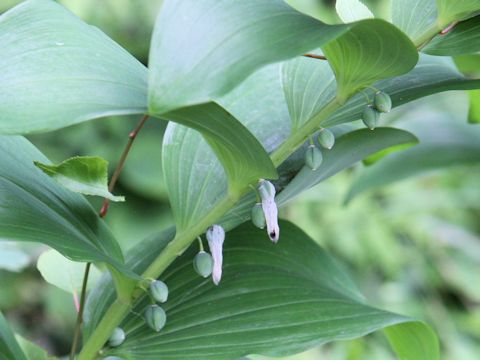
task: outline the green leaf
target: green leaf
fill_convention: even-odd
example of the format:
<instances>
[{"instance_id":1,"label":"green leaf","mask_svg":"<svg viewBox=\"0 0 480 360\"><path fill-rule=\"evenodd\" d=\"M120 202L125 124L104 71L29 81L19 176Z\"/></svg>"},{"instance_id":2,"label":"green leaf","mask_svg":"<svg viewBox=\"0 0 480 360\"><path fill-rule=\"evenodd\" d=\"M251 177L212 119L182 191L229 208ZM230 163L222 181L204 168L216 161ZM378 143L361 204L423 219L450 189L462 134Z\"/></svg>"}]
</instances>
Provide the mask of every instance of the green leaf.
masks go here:
<instances>
[{"instance_id":1,"label":"green leaf","mask_svg":"<svg viewBox=\"0 0 480 360\"><path fill-rule=\"evenodd\" d=\"M422 38L426 30L435 27L435 23L437 18L437 9L435 0L392 0L392 19L393 23L411 38L415 43Z\"/></svg>"},{"instance_id":2,"label":"green leaf","mask_svg":"<svg viewBox=\"0 0 480 360\"><path fill-rule=\"evenodd\" d=\"M374 18L374 16L365 4L358 0L336 0L336 10L339 16L344 23L347 23L369 18Z\"/></svg>"},{"instance_id":3,"label":"green leaf","mask_svg":"<svg viewBox=\"0 0 480 360\"><path fill-rule=\"evenodd\" d=\"M27 360L19 345L16 340L14 335L2 313L0 313L0 360Z\"/></svg>"},{"instance_id":4,"label":"green leaf","mask_svg":"<svg viewBox=\"0 0 480 360\"><path fill-rule=\"evenodd\" d=\"M145 113L147 105L147 69L121 47L96 28L84 23L56 2L48 0L28 0L0 16L0 42L2 46L2 55L0 59L0 66L3 70L0 75L0 101L2 108L0 115L0 133L15 134L49 131L95 118L112 115Z\"/></svg>"},{"instance_id":5,"label":"green leaf","mask_svg":"<svg viewBox=\"0 0 480 360\"><path fill-rule=\"evenodd\" d=\"M26 356L27 360L57 360L57 358L49 356L45 350L29 341L18 335L17 334L16 338Z\"/></svg>"},{"instance_id":6,"label":"green leaf","mask_svg":"<svg viewBox=\"0 0 480 360\"><path fill-rule=\"evenodd\" d=\"M66 160L58 165L53 165L43 164L39 162L33 162L36 166L63 186L71 191L87 195L99 196L114 201L125 201L124 196L114 196L108 190L108 163L105 159L98 157L83 156L81 157L77 156Z\"/></svg>"},{"instance_id":7,"label":"green leaf","mask_svg":"<svg viewBox=\"0 0 480 360\"><path fill-rule=\"evenodd\" d=\"M0 143L0 216L0 238L17 241L38 242L51 246L68 258L76 261L105 262L128 274L134 275L124 267L121 250L110 231L91 206L83 197L64 188L36 167L32 162L37 161L44 163L50 162L35 147L24 138L16 136L0 136Z\"/></svg>"},{"instance_id":8,"label":"green leaf","mask_svg":"<svg viewBox=\"0 0 480 360\"><path fill-rule=\"evenodd\" d=\"M69 260L63 256L58 252L54 250L48 250L41 254L37 262L37 267L45 281L67 292L74 294L80 294L82 289L83 278L85 270L85 264ZM89 275L89 279L87 284L88 288L87 289L91 288L101 276L101 272L95 267L91 265Z\"/></svg>"},{"instance_id":9,"label":"green leaf","mask_svg":"<svg viewBox=\"0 0 480 360\"><path fill-rule=\"evenodd\" d=\"M469 91L470 106L468 115L468 119L470 123L480 123L480 90Z\"/></svg>"},{"instance_id":10,"label":"green leaf","mask_svg":"<svg viewBox=\"0 0 480 360\"><path fill-rule=\"evenodd\" d=\"M217 288L210 279L204 279L196 274L191 262L198 249L194 246L173 263L161 278L170 288L169 301L163 306L167 314L167 324L159 334L153 333L138 316L130 315L121 326L127 333L127 339L120 347L107 350L105 354L135 359L196 359L223 360L234 359L253 353L277 356L292 354L332 341L356 338L383 328L395 328L402 324L417 324L411 319L373 308L366 303L352 282L335 261L326 254L319 246L298 228L287 222L281 222L282 238L277 246L272 246L263 231L247 224L227 234L224 251L223 280ZM409 355L416 354L413 360L423 355L423 360L438 359L434 352L438 345L429 328L418 326L410 344ZM147 250L138 258L129 260L137 264L137 272L148 264L142 257L150 257L149 252L164 248L170 239L169 234L164 233L158 237L153 237L139 246ZM106 282L93 291L97 300L109 298L111 289ZM397 349L405 349L401 344L404 336L390 337ZM140 313L149 302L145 298L133 311ZM90 300L86 309L93 309L98 305ZM425 345L431 348L427 351L420 345Z\"/></svg>"},{"instance_id":11,"label":"green leaf","mask_svg":"<svg viewBox=\"0 0 480 360\"><path fill-rule=\"evenodd\" d=\"M408 122L406 127L420 139L420 144L407 150L388 155L375 164L363 170L353 184L347 197L347 202L360 193L368 190L377 189L403 179L423 173L427 171L448 166L476 163L480 161L480 128L475 125L471 125L450 119L435 118L435 127L431 126L431 119L422 119Z\"/></svg>"},{"instance_id":12,"label":"green leaf","mask_svg":"<svg viewBox=\"0 0 480 360\"><path fill-rule=\"evenodd\" d=\"M218 105L214 103L208 103L174 111L165 115L168 118L201 131L205 139L205 142L196 131L181 125L171 123L166 130L162 152L165 180L169 193L178 231L185 229L196 222L213 207L220 196L225 194L227 190L227 177L230 191L236 191L261 178L272 179L277 178L276 170L265 150L256 138L240 122ZM209 134L214 132L215 138ZM213 154L217 155L218 161Z\"/></svg>"},{"instance_id":13,"label":"green leaf","mask_svg":"<svg viewBox=\"0 0 480 360\"><path fill-rule=\"evenodd\" d=\"M415 144L418 140L410 133L402 130L391 128L377 128L373 131L366 129L362 129L347 133L337 138L335 145L332 149L324 152L324 158L320 167L315 172L305 166L277 197L277 202L281 205L285 203L300 193L308 189L322 181L347 168L369 156L385 149L404 144Z\"/></svg>"},{"instance_id":14,"label":"green leaf","mask_svg":"<svg viewBox=\"0 0 480 360\"><path fill-rule=\"evenodd\" d=\"M480 2L477 0L436 0L439 16L439 22L445 26L455 21L460 21L468 18L480 13Z\"/></svg>"},{"instance_id":15,"label":"green leaf","mask_svg":"<svg viewBox=\"0 0 480 360\"><path fill-rule=\"evenodd\" d=\"M460 90L480 88L480 79L469 79L462 75L456 68L451 59L426 55L422 54L419 62L415 68L407 74L394 78L380 81L374 84L375 87L387 93L391 96L394 108L422 97L448 90ZM321 125L327 127L360 119L361 115L366 104L366 98L361 94L357 94L352 98L341 108ZM372 92L370 90L369 94L371 99Z\"/></svg>"},{"instance_id":16,"label":"green leaf","mask_svg":"<svg viewBox=\"0 0 480 360\"><path fill-rule=\"evenodd\" d=\"M451 31L445 35L436 36L426 47L421 50L424 52L432 55L449 56L453 56L467 54L472 54L480 51L480 15L459 23L455 26L452 31Z\"/></svg>"},{"instance_id":17,"label":"green leaf","mask_svg":"<svg viewBox=\"0 0 480 360\"><path fill-rule=\"evenodd\" d=\"M400 360L413 360L436 359L440 359L439 348L439 344L438 339L434 331L426 324L422 322L409 322L386 328L385 331L386 335Z\"/></svg>"},{"instance_id":18,"label":"green leaf","mask_svg":"<svg viewBox=\"0 0 480 360\"><path fill-rule=\"evenodd\" d=\"M153 114L161 114L179 107L208 102L227 93L257 69L265 65L294 57L321 46L348 30L347 25L328 25L298 12L280 0L245 0L232 3L213 0L165 0L155 26L150 54L149 111Z\"/></svg>"},{"instance_id":19,"label":"green leaf","mask_svg":"<svg viewBox=\"0 0 480 360\"><path fill-rule=\"evenodd\" d=\"M416 48L409 38L394 26L383 20L376 19L374 20L364 20L354 24L351 30L331 42L322 48L336 76L337 84L337 97L341 103L345 102L351 95L379 80L404 74L412 70L418 60L418 54Z\"/></svg>"}]
</instances>

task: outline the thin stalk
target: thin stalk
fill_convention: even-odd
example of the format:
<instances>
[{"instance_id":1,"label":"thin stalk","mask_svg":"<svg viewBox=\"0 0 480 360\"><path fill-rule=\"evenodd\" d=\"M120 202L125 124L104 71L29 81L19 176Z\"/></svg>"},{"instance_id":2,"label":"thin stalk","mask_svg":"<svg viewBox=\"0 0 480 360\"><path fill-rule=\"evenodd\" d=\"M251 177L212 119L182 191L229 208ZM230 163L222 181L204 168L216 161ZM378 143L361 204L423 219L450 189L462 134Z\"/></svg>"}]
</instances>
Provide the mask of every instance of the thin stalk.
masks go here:
<instances>
[{"instance_id":1,"label":"thin stalk","mask_svg":"<svg viewBox=\"0 0 480 360\"><path fill-rule=\"evenodd\" d=\"M320 55L307 53L307 54L302 55L302 56L316 59L323 60L327 60L327 59L324 55Z\"/></svg>"},{"instance_id":2,"label":"thin stalk","mask_svg":"<svg viewBox=\"0 0 480 360\"><path fill-rule=\"evenodd\" d=\"M83 278L82 290L81 294L79 310L77 317L74 335L70 355L70 360L74 360L76 351L77 349L80 336L81 326L83 322L83 316L87 286L91 263L86 263L85 270Z\"/></svg>"}]
</instances>

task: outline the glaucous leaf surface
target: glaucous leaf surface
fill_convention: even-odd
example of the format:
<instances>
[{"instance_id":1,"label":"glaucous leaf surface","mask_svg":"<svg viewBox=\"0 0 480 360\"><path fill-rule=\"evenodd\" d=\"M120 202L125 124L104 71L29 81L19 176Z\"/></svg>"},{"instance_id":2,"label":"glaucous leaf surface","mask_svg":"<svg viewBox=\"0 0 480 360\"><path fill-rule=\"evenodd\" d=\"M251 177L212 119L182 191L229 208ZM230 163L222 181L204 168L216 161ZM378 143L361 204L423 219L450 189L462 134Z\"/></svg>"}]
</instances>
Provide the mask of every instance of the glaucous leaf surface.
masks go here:
<instances>
[{"instance_id":1,"label":"glaucous leaf surface","mask_svg":"<svg viewBox=\"0 0 480 360\"><path fill-rule=\"evenodd\" d=\"M16 340L14 335L2 313L0 313L0 360L27 360L24 354Z\"/></svg>"},{"instance_id":2,"label":"glaucous leaf surface","mask_svg":"<svg viewBox=\"0 0 480 360\"><path fill-rule=\"evenodd\" d=\"M0 238L18 241L39 242L50 246L69 258L76 261L106 262L115 267L120 271L129 272L123 265L123 259L121 251L112 234L91 206L83 197L64 188L35 166L32 162L37 161L44 163L50 162L32 144L23 137L15 136L0 136L0 151L2 155L0 159Z\"/></svg>"},{"instance_id":3,"label":"glaucous leaf surface","mask_svg":"<svg viewBox=\"0 0 480 360\"><path fill-rule=\"evenodd\" d=\"M360 21L352 25L352 29L329 43L322 48L336 76L337 86L337 97L341 104L357 91L379 80L404 74L413 69L418 60L418 54L414 45L406 35L385 20L374 19Z\"/></svg>"},{"instance_id":4,"label":"glaucous leaf surface","mask_svg":"<svg viewBox=\"0 0 480 360\"><path fill-rule=\"evenodd\" d=\"M0 101L2 108L0 115L0 133L9 134L20 134L49 131L95 118L119 114L134 114L146 112L147 100L147 69L126 51L99 30L86 24L56 2L49 0L28 0L0 16L0 42L2 46L0 54L0 67L2 71L0 75Z\"/></svg>"},{"instance_id":5,"label":"glaucous leaf surface","mask_svg":"<svg viewBox=\"0 0 480 360\"><path fill-rule=\"evenodd\" d=\"M450 22L463 20L473 16L480 12L480 2L477 0L436 0L439 16L439 22L444 25L448 25Z\"/></svg>"},{"instance_id":6,"label":"glaucous leaf surface","mask_svg":"<svg viewBox=\"0 0 480 360\"><path fill-rule=\"evenodd\" d=\"M416 40L420 39L427 29L435 25L437 17L437 8L435 0L392 0L392 19L393 23L411 38L416 44Z\"/></svg>"},{"instance_id":7,"label":"glaucous leaf surface","mask_svg":"<svg viewBox=\"0 0 480 360\"><path fill-rule=\"evenodd\" d=\"M167 128L164 138L164 145L162 151L165 181L170 191L170 197L178 228L184 228L200 219L226 194L228 186L226 172L205 139L195 130L171 122ZM284 139L288 136L289 126L288 112L284 103L278 72L278 65L271 65L253 75L226 97L218 100L223 106L257 137L267 151L272 151ZM238 155L244 159L251 154L254 158L249 166L256 166L255 173L259 176L261 171L271 170L271 165L260 156L266 151L262 148L258 153L243 150L244 154ZM243 149L248 146L254 149L260 145L251 146L246 142L242 144L240 137L234 138L240 133L235 130L229 130L233 143L239 143L239 147ZM224 114L216 104L215 109ZM257 102L262 106L252 107Z\"/></svg>"},{"instance_id":8,"label":"glaucous leaf surface","mask_svg":"<svg viewBox=\"0 0 480 360\"><path fill-rule=\"evenodd\" d=\"M383 328L406 324L397 332L408 332L412 324L423 330L411 335L415 340L406 345L398 344L413 359L438 359L438 343L427 326L404 317L373 308L367 305L349 278L341 269L318 245L295 226L287 222L281 222L282 238L277 246L272 246L263 231L246 224L228 234L225 242L223 276L219 286L215 286L210 279L204 279L196 274L192 265L192 259L198 250L193 246L171 265L161 278L170 288L169 300L163 306L167 314L167 323L160 333L155 333L145 325L143 319L131 314L121 326L127 333L127 339L120 347L106 350L105 354L136 359L236 359L244 355L255 353L277 356L295 353L330 341L355 338ZM169 237L152 239L140 245L146 249L164 248ZM108 297L110 286L103 286L95 289L97 299ZM140 313L149 302L145 299L133 310ZM137 272L147 264L138 262ZM418 344L427 345L430 350L426 352Z\"/></svg>"},{"instance_id":9,"label":"glaucous leaf surface","mask_svg":"<svg viewBox=\"0 0 480 360\"><path fill-rule=\"evenodd\" d=\"M323 151L323 162L317 170L313 171L307 167L303 167L300 171L286 187L276 198L277 202L281 205L285 203L297 195L324 180L362 160L367 157L380 151L386 149L403 144L411 144L417 142L417 138L407 131L392 128L377 128L374 130L362 129L349 132L337 138L334 147L330 150Z\"/></svg>"},{"instance_id":10,"label":"glaucous leaf surface","mask_svg":"<svg viewBox=\"0 0 480 360\"><path fill-rule=\"evenodd\" d=\"M459 23L455 26L452 31L451 31L445 35L436 36L422 51L431 55L452 56L468 54L472 54L480 51L480 15Z\"/></svg>"},{"instance_id":11,"label":"glaucous leaf surface","mask_svg":"<svg viewBox=\"0 0 480 360\"><path fill-rule=\"evenodd\" d=\"M68 259L55 250L51 249L42 253L39 257L37 263L37 268L40 272L44 280L53 285L67 292L75 294L80 294L81 292L85 267L84 263L75 262ZM89 290L93 286L100 277L101 273L95 266L91 266L87 285Z\"/></svg>"},{"instance_id":12,"label":"glaucous leaf surface","mask_svg":"<svg viewBox=\"0 0 480 360\"><path fill-rule=\"evenodd\" d=\"M194 175L195 168L215 168L215 158L207 155L209 149L204 146L203 151L192 151L199 139L198 135L188 129L194 128L200 131L221 164L228 180L229 191L238 191L249 184L262 178L271 179L277 178L276 170L267 153L257 139L249 132L247 128L221 107L214 102L179 109L165 115L168 118L187 126L172 126L168 127L164 136L163 147L163 164L166 183L178 231L188 228L192 223L196 222L198 213L204 213L206 204L199 201L190 201L194 198L200 199L202 195L198 193L192 194L199 185L201 193L209 184L224 189L221 183L222 176L215 178L200 178ZM204 199L209 202L216 199Z\"/></svg>"},{"instance_id":13,"label":"glaucous leaf surface","mask_svg":"<svg viewBox=\"0 0 480 360\"><path fill-rule=\"evenodd\" d=\"M409 149L387 155L375 164L364 169L352 185L347 198L347 202L362 192L379 188L397 181L432 170L448 166L476 163L480 162L480 128L476 125L459 122L454 119L444 119L437 117L435 119L429 118L419 118L405 123L403 127L415 134L420 140L419 144ZM434 120L436 126L431 126Z\"/></svg>"},{"instance_id":14,"label":"glaucous leaf surface","mask_svg":"<svg viewBox=\"0 0 480 360\"><path fill-rule=\"evenodd\" d=\"M114 201L125 201L124 196L114 196L108 190L108 162L104 159L100 157L86 156L78 157L78 156L66 160L58 165L43 164L37 161L33 163L46 174L51 177L64 187L72 191L86 195L90 195L99 196Z\"/></svg>"},{"instance_id":15,"label":"glaucous leaf surface","mask_svg":"<svg viewBox=\"0 0 480 360\"><path fill-rule=\"evenodd\" d=\"M155 26L150 56L149 109L151 114L161 114L179 107L207 102L224 95L257 69L268 64L288 59L319 47L348 30L347 25L328 25L294 10L282 0L249 0L239 1L195 0L165 0Z\"/></svg>"},{"instance_id":16,"label":"glaucous leaf surface","mask_svg":"<svg viewBox=\"0 0 480 360\"><path fill-rule=\"evenodd\" d=\"M447 58L431 56L422 54L418 63L414 69L406 74L395 78L383 80L374 84L375 87L387 93L391 96L393 105L395 107L425 96L449 90L460 90L480 88L480 79L470 79L461 74L456 68L452 60ZM358 94L353 97L342 107L323 123L322 126L327 127L360 119L362 113L367 103L365 98L362 94ZM373 91L368 92L371 102Z\"/></svg>"},{"instance_id":17,"label":"glaucous leaf surface","mask_svg":"<svg viewBox=\"0 0 480 360\"><path fill-rule=\"evenodd\" d=\"M29 255L17 246L12 242L2 241L4 242L0 242L0 269L9 271L14 272L19 272L29 265L30 259Z\"/></svg>"},{"instance_id":18,"label":"glaucous leaf surface","mask_svg":"<svg viewBox=\"0 0 480 360\"><path fill-rule=\"evenodd\" d=\"M337 13L342 21L345 23L347 23L369 18L374 18L374 16L367 6L359 0L337 0L335 6Z\"/></svg>"}]
</instances>

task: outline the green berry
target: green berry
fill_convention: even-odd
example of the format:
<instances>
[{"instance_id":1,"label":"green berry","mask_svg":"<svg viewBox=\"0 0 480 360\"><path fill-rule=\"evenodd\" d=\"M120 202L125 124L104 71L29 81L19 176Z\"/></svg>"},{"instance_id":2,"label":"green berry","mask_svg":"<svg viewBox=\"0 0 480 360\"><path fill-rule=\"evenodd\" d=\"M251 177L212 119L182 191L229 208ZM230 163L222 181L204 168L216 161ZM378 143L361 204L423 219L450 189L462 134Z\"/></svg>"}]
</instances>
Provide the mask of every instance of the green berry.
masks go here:
<instances>
[{"instance_id":1,"label":"green berry","mask_svg":"<svg viewBox=\"0 0 480 360\"><path fill-rule=\"evenodd\" d=\"M305 154L305 163L310 169L315 170L321 165L323 158L322 152L314 145L310 145L307 150Z\"/></svg>"},{"instance_id":2,"label":"green berry","mask_svg":"<svg viewBox=\"0 0 480 360\"><path fill-rule=\"evenodd\" d=\"M164 282L157 280L150 282L150 293L154 299L158 302L163 303L167 301L168 297L168 293L169 293L167 285Z\"/></svg>"},{"instance_id":3,"label":"green berry","mask_svg":"<svg viewBox=\"0 0 480 360\"><path fill-rule=\"evenodd\" d=\"M389 113L392 107L392 101L389 95L386 93L380 91L375 94L374 99L374 105L376 109L377 110L382 113Z\"/></svg>"},{"instance_id":4,"label":"green berry","mask_svg":"<svg viewBox=\"0 0 480 360\"><path fill-rule=\"evenodd\" d=\"M326 129L322 129L319 134L317 138L319 145L327 149L331 149L333 146L335 142L335 137L333 133L330 130Z\"/></svg>"},{"instance_id":5,"label":"green berry","mask_svg":"<svg viewBox=\"0 0 480 360\"><path fill-rule=\"evenodd\" d=\"M212 256L208 253L204 251L200 251L195 257L193 263L194 268L197 273L204 278L206 278L210 276L213 270L213 260Z\"/></svg>"},{"instance_id":6,"label":"green berry","mask_svg":"<svg viewBox=\"0 0 480 360\"><path fill-rule=\"evenodd\" d=\"M370 105L365 108L362 116L362 120L365 125L370 129L372 130L376 128L377 126L380 115L380 113L375 109L371 106Z\"/></svg>"},{"instance_id":7,"label":"green berry","mask_svg":"<svg viewBox=\"0 0 480 360\"><path fill-rule=\"evenodd\" d=\"M123 330L123 329L117 327L114 330L108 341L108 345L111 347L117 347L121 345L124 341L126 337L125 333Z\"/></svg>"},{"instance_id":8,"label":"green berry","mask_svg":"<svg viewBox=\"0 0 480 360\"><path fill-rule=\"evenodd\" d=\"M257 227L261 229L264 229L266 225L266 221L265 217L261 203L256 203L252 208L251 213L251 217L253 224Z\"/></svg>"},{"instance_id":9,"label":"green berry","mask_svg":"<svg viewBox=\"0 0 480 360\"><path fill-rule=\"evenodd\" d=\"M166 322L166 314L164 310L160 307L157 305L149 305L145 311L145 320L148 326L153 330L157 332L158 332L165 326Z\"/></svg>"}]
</instances>

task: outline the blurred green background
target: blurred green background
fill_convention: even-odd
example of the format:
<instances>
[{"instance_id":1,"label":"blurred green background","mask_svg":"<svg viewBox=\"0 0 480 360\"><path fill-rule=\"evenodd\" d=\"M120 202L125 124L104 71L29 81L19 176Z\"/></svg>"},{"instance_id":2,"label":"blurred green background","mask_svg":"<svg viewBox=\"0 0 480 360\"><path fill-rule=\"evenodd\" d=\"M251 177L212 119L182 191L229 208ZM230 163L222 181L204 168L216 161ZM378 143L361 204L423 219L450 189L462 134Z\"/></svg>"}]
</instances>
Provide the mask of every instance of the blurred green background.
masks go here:
<instances>
[{"instance_id":1,"label":"blurred green background","mask_svg":"<svg viewBox=\"0 0 480 360\"><path fill-rule=\"evenodd\" d=\"M432 324L440 335L445 360L478 360L480 352L480 166L457 167L429 173L360 196L347 206L343 205L344 196L363 165L359 165L309 190L282 210L282 216L296 223L345 265L370 303L389 310L424 319ZM65 355L69 350L75 316L72 296L46 283L36 268L36 259L46 248L36 245L21 245L0 241L0 308L20 334L46 348L54 355ZM125 251L145 236L172 224L166 191L162 182L161 145L165 123L150 121L139 136L115 192L127 196L127 204L113 204L107 219ZM148 60L149 40L156 14L162 2L157 0L61 0L65 5L83 19L100 28L146 64ZM47 134L31 136L31 140L55 163L75 155L98 155L108 159L112 170L137 118L122 117L98 120ZM459 91L433 96L398 108L381 121L399 126L417 118L427 119L433 123L442 117L451 121L466 122L467 95ZM332 360L357 360L394 359L382 334L374 334L362 339L331 344L291 358L297 360L327 359ZM289 0L297 8L329 22L334 22L333 1ZM368 1L379 17L387 13L389 1ZM15 0L1 0L0 13L21 1ZM95 207L100 208L99 201L93 201Z\"/></svg>"}]
</instances>

